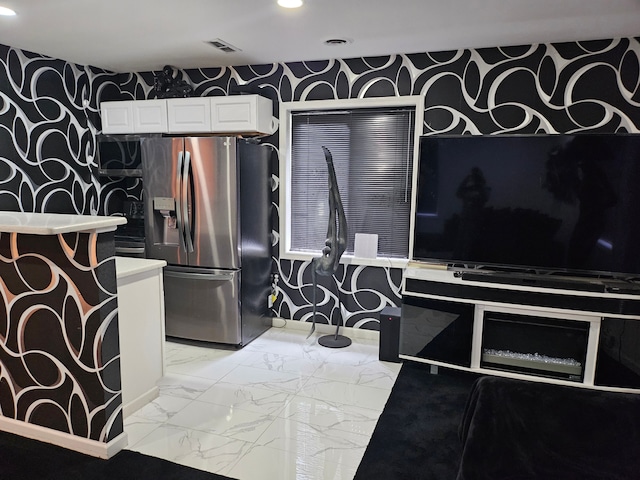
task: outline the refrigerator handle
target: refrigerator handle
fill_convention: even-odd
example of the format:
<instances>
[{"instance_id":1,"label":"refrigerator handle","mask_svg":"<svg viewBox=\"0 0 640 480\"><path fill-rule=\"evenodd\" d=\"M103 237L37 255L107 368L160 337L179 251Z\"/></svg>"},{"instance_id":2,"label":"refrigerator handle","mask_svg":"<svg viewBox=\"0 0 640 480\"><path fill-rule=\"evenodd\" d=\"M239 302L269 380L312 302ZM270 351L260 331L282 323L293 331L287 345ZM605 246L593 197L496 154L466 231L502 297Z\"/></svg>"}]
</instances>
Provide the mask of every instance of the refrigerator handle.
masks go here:
<instances>
[{"instance_id":1,"label":"refrigerator handle","mask_svg":"<svg viewBox=\"0 0 640 480\"><path fill-rule=\"evenodd\" d=\"M177 198L176 201L176 220L177 226L181 240L182 248L186 250L184 236L184 224L182 214L182 197L181 190L182 186L181 182L183 169L183 152L179 151L177 160L176 191Z\"/></svg>"},{"instance_id":2,"label":"refrigerator handle","mask_svg":"<svg viewBox=\"0 0 640 480\"><path fill-rule=\"evenodd\" d=\"M184 272L169 270L164 270L164 275L168 277L178 278L183 279L202 280L217 281L230 281L234 279L234 272L212 273L202 273Z\"/></svg>"},{"instance_id":3,"label":"refrigerator handle","mask_svg":"<svg viewBox=\"0 0 640 480\"><path fill-rule=\"evenodd\" d=\"M190 215L189 217L188 190L190 185L191 173L191 152L185 150L185 156L184 169L182 177L182 192L181 190L182 200L183 217L184 227L184 235L186 242L186 248L187 252L194 252L194 245L191 226ZM196 214L193 211L196 205L191 205L192 210L192 214Z\"/></svg>"},{"instance_id":4,"label":"refrigerator handle","mask_svg":"<svg viewBox=\"0 0 640 480\"><path fill-rule=\"evenodd\" d=\"M124 247L116 246L115 249L116 254L142 254L142 256L145 252L145 247Z\"/></svg>"}]
</instances>

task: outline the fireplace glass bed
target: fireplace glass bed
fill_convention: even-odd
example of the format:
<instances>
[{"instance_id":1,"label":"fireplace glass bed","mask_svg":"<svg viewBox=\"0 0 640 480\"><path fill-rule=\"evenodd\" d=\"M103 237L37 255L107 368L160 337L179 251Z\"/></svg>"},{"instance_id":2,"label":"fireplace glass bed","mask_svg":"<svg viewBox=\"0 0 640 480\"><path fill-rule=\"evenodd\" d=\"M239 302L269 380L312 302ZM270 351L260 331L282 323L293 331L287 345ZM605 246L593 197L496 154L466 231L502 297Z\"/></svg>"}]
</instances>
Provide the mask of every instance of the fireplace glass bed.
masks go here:
<instances>
[{"instance_id":1,"label":"fireplace glass bed","mask_svg":"<svg viewBox=\"0 0 640 480\"><path fill-rule=\"evenodd\" d=\"M481 368L515 372L579 382L584 380L589 330L589 322L489 311L484 311L480 364Z\"/></svg>"}]
</instances>

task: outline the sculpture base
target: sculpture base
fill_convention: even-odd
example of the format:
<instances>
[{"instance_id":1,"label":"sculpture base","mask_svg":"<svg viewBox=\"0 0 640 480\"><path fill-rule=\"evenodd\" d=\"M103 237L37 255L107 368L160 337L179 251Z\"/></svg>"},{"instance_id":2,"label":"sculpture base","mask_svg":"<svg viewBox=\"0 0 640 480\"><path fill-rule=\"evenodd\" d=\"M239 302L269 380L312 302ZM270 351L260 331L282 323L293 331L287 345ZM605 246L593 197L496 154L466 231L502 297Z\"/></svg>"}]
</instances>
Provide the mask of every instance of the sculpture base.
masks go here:
<instances>
[{"instance_id":1,"label":"sculpture base","mask_svg":"<svg viewBox=\"0 0 640 480\"><path fill-rule=\"evenodd\" d=\"M345 336L341 335L326 335L318 338L318 343L323 346L330 348L343 348L348 346L352 343L351 339Z\"/></svg>"}]
</instances>

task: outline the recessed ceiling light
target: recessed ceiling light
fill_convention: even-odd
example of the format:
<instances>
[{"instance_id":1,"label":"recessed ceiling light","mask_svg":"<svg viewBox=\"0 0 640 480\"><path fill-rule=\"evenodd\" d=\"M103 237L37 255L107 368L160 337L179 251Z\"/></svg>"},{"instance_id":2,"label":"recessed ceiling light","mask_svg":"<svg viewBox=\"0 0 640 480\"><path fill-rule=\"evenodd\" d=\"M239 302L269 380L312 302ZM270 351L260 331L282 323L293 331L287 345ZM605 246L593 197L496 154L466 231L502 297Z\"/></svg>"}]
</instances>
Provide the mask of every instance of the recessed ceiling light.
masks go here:
<instances>
[{"instance_id":1,"label":"recessed ceiling light","mask_svg":"<svg viewBox=\"0 0 640 480\"><path fill-rule=\"evenodd\" d=\"M332 39L325 40L324 44L332 46L348 44L353 42L353 40L344 38L330 38Z\"/></svg>"},{"instance_id":2,"label":"recessed ceiling light","mask_svg":"<svg viewBox=\"0 0 640 480\"><path fill-rule=\"evenodd\" d=\"M279 6L286 8L297 8L302 6L303 2L302 0L278 0L277 2Z\"/></svg>"},{"instance_id":3,"label":"recessed ceiling light","mask_svg":"<svg viewBox=\"0 0 640 480\"><path fill-rule=\"evenodd\" d=\"M0 5L0 15L7 16L12 16L16 15L16 12L13 10L6 7L1 7Z\"/></svg>"}]
</instances>

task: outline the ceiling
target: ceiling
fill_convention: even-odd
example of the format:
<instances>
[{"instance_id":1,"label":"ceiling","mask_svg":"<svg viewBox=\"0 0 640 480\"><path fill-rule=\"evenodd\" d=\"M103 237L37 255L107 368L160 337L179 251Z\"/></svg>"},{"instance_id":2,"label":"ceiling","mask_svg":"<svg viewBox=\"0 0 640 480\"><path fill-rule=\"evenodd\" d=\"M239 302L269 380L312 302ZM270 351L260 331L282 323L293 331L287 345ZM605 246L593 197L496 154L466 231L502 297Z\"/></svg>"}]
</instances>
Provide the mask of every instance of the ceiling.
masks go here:
<instances>
[{"instance_id":1,"label":"ceiling","mask_svg":"<svg viewBox=\"0 0 640 480\"><path fill-rule=\"evenodd\" d=\"M13 17L0 17L0 44L6 45L83 65L90 65L117 72L157 71L167 64L182 68L194 68L342 58L486 47L639 36L640 32L640 0L306 0L301 9L289 10L276 6L276 0L0 0L0 5L12 8L18 13ZM240 50L234 53L221 52L206 42L219 38ZM325 41L333 38L348 39L348 44L326 46Z\"/></svg>"}]
</instances>

